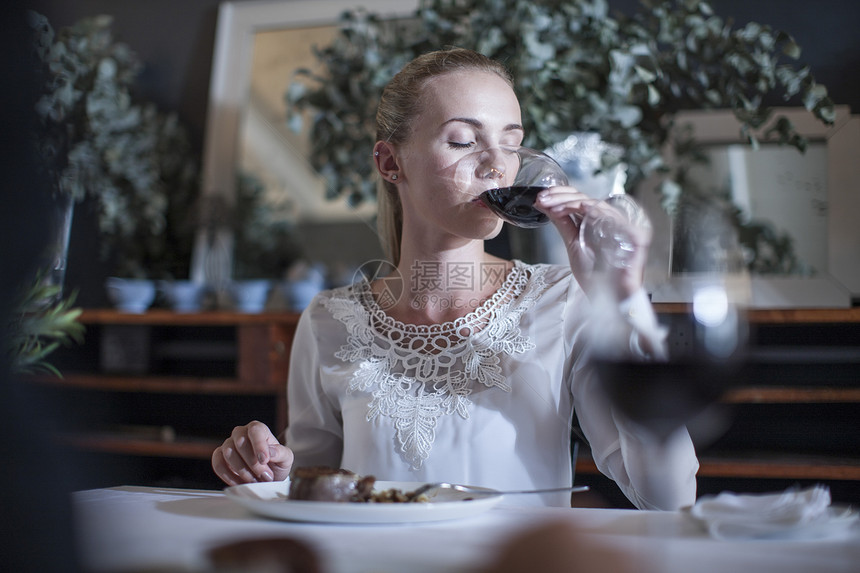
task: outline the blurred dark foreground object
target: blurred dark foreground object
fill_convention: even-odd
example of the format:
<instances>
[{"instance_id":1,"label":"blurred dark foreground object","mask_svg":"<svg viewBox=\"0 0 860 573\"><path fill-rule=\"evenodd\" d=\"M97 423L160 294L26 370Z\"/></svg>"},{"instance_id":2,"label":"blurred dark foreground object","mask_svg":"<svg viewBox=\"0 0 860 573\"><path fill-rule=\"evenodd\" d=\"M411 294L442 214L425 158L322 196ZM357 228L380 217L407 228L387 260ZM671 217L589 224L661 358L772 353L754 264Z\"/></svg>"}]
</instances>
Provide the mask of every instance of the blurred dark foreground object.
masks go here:
<instances>
[{"instance_id":1,"label":"blurred dark foreground object","mask_svg":"<svg viewBox=\"0 0 860 573\"><path fill-rule=\"evenodd\" d=\"M214 572L223 573L322 573L317 554L305 543L294 539L281 537L243 540L215 547L208 553Z\"/></svg>"},{"instance_id":2,"label":"blurred dark foreground object","mask_svg":"<svg viewBox=\"0 0 860 573\"><path fill-rule=\"evenodd\" d=\"M53 420L46 414L46 405L32 395L28 386L12 375L10 355L0 351L0 458L4 462L0 488L0 505L3 515L0 530L2 571L53 573L71 573L79 571L72 530L73 519L68 495L74 477L80 470L68 452L57 447L50 437ZM27 23L25 2L0 2L0 79L7 88L0 92L0 192L4 200L0 212L0 349L5 349L10 332L7 328L13 315L12 303L36 270L34 264L43 250L48 232L45 213L50 203L50 182L45 179L33 145L35 122L34 106L37 99L37 82L32 65L32 35Z\"/></svg>"},{"instance_id":3,"label":"blurred dark foreground object","mask_svg":"<svg viewBox=\"0 0 860 573\"><path fill-rule=\"evenodd\" d=\"M636 570L629 555L590 539L587 533L566 521L558 521L532 527L505 540L498 550L497 557L480 573L631 573Z\"/></svg>"}]
</instances>

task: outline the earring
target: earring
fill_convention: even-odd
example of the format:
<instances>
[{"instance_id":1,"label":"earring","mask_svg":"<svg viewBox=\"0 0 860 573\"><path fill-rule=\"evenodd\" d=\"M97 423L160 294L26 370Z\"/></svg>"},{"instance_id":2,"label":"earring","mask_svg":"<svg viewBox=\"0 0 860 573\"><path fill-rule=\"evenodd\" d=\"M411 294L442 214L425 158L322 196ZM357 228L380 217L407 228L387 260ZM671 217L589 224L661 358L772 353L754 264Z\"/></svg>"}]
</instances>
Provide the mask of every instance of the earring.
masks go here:
<instances>
[{"instance_id":1,"label":"earring","mask_svg":"<svg viewBox=\"0 0 860 573\"><path fill-rule=\"evenodd\" d=\"M395 181L398 179L398 175L395 173L396 174L392 174L391 177L392 180Z\"/></svg>"},{"instance_id":2,"label":"earring","mask_svg":"<svg viewBox=\"0 0 860 573\"><path fill-rule=\"evenodd\" d=\"M374 151L374 156L378 156L377 157L379 156L379 151Z\"/></svg>"}]
</instances>

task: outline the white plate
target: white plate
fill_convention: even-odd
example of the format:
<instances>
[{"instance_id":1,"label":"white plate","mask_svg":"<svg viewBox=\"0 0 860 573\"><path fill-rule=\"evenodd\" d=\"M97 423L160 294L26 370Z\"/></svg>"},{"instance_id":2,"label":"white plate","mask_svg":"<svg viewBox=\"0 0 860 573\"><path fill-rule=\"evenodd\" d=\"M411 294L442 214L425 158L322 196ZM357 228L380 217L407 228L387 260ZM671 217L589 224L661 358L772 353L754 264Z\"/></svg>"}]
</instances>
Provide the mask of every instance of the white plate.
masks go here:
<instances>
[{"instance_id":1,"label":"white plate","mask_svg":"<svg viewBox=\"0 0 860 573\"><path fill-rule=\"evenodd\" d=\"M427 503L361 503L288 500L289 480L282 482L254 483L229 487L225 489L226 496L257 515L278 519L294 521L365 524L370 523L398 523L446 520L468 517L488 511L502 499L501 495L467 499L469 495L451 490L442 490ZM377 481L374 486L375 492L393 488L408 492L420 487L425 482L409 482Z\"/></svg>"}]
</instances>

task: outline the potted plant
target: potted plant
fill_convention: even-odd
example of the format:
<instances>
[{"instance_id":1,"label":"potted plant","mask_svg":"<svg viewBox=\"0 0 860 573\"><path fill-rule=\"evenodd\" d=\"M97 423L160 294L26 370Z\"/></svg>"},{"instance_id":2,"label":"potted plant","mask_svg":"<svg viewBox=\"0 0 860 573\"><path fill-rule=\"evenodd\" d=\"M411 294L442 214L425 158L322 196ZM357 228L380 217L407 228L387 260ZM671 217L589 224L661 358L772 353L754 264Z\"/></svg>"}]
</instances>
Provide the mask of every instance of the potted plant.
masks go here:
<instances>
[{"instance_id":1,"label":"potted plant","mask_svg":"<svg viewBox=\"0 0 860 573\"><path fill-rule=\"evenodd\" d=\"M125 279L181 278L188 274L194 234L192 210L196 201L197 167L186 131L175 115L162 113L151 103L137 102L132 93L133 84L141 69L139 58L127 45L114 39L109 15L85 18L55 34L48 19L32 12L30 17L35 36L35 54L43 92L36 109L40 123L37 143L57 198L85 204L96 210L100 239L100 257L111 265L114 274Z\"/></svg>"},{"instance_id":2,"label":"potted plant","mask_svg":"<svg viewBox=\"0 0 860 573\"><path fill-rule=\"evenodd\" d=\"M606 142L622 148L621 158L605 158L603 169L620 160L626 165L630 190L651 174L667 171L663 153L672 131L672 115L683 109L726 108L733 110L750 142L756 144L755 131L773 118L772 101L800 100L821 122L832 123L835 109L825 90L797 60L801 51L789 35L754 22L737 29L702 0L643 0L640 9L631 15L612 15L606 0L421 0L413 21L386 21L373 14L355 10L344 15L340 33L331 45L316 48L323 73L299 70L287 93L290 122L295 128L310 120L311 162L327 179L329 196L347 195L354 203L375 197L372 168L366 157L373 144L375 107L383 86L404 63L423 52L449 45L472 48L505 63L514 75L527 135L523 145L546 149L575 132L595 132ZM788 121L780 121L771 132L775 140L803 149L805 142ZM675 212L684 197L683 190L669 180L663 188L664 207Z\"/></svg>"},{"instance_id":3,"label":"potted plant","mask_svg":"<svg viewBox=\"0 0 860 573\"><path fill-rule=\"evenodd\" d=\"M4 351L11 359L12 372L16 374L25 374L48 373L61 376L59 370L48 361L48 357L59 347L83 342L85 327L78 320L82 310L74 308L75 294L62 298L60 286L47 283L43 273L37 273L31 283L24 285L17 299L12 306L12 312L4 341L8 347Z\"/></svg>"},{"instance_id":4,"label":"potted plant","mask_svg":"<svg viewBox=\"0 0 860 573\"><path fill-rule=\"evenodd\" d=\"M289 200L278 201L266 196L265 186L253 176L242 172L237 176L235 203L229 204L220 196L203 198L199 208L201 226L209 243L209 264L224 267L222 272L215 271L212 275L223 276L221 283L227 283L227 259L232 259L232 275L228 284L220 285L231 300L218 302L221 306L233 306L243 312L259 312L267 305L268 296L274 284L285 280L289 267L302 256L295 237ZM225 245L220 239L225 228L231 230L232 245ZM226 250L231 249L231 258Z\"/></svg>"}]
</instances>

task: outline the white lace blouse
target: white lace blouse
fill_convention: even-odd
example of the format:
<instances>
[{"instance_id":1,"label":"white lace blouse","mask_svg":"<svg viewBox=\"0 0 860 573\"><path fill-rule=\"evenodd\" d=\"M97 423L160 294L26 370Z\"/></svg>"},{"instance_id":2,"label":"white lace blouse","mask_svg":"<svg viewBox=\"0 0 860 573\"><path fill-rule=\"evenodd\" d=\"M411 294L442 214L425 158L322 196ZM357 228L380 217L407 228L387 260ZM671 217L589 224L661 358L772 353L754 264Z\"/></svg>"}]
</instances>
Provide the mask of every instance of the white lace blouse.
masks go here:
<instances>
[{"instance_id":1,"label":"white lace blouse","mask_svg":"<svg viewBox=\"0 0 860 573\"><path fill-rule=\"evenodd\" d=\"M574 406L598 468L617 484L637 507L672 509L695 502L696 456L687 431L680 431L665 448L658 448L617 417L598 390L587 359L586 335L590 304L566 266L516 264L499 290L477 310L453 322L432 326L409 325L393 320L372 300L367 285L329 290L318 295L300 318L293 345L288 388L289 420L286 443L295 452L295 466L320 465L342 467L386 481L444 481L504 489L547 488L571 484L571 423ZM634 353L643 337L655 338L659 347L663 334L643 293L628 302L627 334ZM516 502L569 506L569 495L517 496Z\"/></svg>"}]
</instances>

